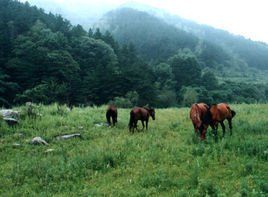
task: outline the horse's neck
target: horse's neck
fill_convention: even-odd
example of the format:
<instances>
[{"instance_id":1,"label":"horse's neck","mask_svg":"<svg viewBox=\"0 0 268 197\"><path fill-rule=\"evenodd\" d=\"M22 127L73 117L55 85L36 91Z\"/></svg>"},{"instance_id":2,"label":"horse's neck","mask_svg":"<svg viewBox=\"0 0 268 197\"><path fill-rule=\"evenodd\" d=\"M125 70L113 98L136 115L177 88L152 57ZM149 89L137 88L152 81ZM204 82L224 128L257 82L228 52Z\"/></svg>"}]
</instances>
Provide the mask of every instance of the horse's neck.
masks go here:
<instances>
[{"instance_id":1,"label":"horse's neck","mask_svg":"<svg viewBox=\"0 0 268 197\"><path fill-rule=\"evenodd\" d=\"M144 109L148 111L149 113L149 108L147 107L141 107Z\"/></svg>"}]
</instances>

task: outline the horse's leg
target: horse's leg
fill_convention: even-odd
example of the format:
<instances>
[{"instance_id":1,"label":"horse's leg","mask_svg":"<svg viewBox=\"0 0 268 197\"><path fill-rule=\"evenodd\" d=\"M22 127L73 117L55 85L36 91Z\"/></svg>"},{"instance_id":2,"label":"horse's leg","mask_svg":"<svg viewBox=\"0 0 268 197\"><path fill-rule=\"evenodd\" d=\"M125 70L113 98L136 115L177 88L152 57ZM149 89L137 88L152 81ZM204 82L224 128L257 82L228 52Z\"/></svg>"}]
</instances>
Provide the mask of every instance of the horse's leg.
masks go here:
<instances>
[{"instance_id":1,"label":"horse's leg","mask_svg":"<svg viewBox=\"0 0 268 197\"><path fill-rule=\"evenodd\" d=\"M114 126L114 118L115 117L111 116L111 125Z\"/></svg>"},{"instance_id":2,"label":"horse's leg","mask_svg":"<svg viewBox=\"0 0 268 197\"><path fill-rule=\"evenodd\" d=\"M116 120L116 116L114 115L112 117L113 125L114 127L117 121Z\"/></svg>"},{"instance_id":3,"label":"horse's leg","mask_svg":"<svg viewBox=\"0 0 268 197\"><path fill-rule=\"evenodd\" d=\"M134 123L134 128L138 131L139 131L137 127L137 124L138 120L135 120Z\"/></svg>"},{"instance_id":4,"label":"horse's leg","mask_svg":"<svg viewBox=\"0 0 268 197\"><path fill-rule=\"evenodd\" d=\"M223 121L220 122L223 132L223 139L225 135L225 126Z\"/></svg>"},{"instance_id":5,"label":"horse's leg","mask_svg":"<svg viewBox=\"0 0 268 197\"><path fill-rule=\"evenodd\" d=\"M212 131L215 137L217 137L218 125L218 123L211 123L210 125L212 129Z\"/></svg>"},{"instance_id":6,"label":"horse's leg","mask_svg":"<svg viewBox=\"0 0 268 197\"><path fill-rule=\"evenodd\" d=\"M227 120L229 125L230 133L230 137L232 134L232 118L228 119Z\"/></svg>"},{"instance_id":7,"label":"horse's leg","mask_svg":"<svg viewBox=\"0 0 268 197\"><path fill-rule=\"evenodd\" d=\"M198 133L199 128L193 123L192 122L194 129L195 133Z\"/></svg>"},{"instance_id":8,"label":"horse's leg","mask_svg":"<svg viewBox=\"0 0 268 197\"><path fill-rule=\"evenodd\" d=\"M146 121L146 130L148 130L148 118Z\"/></svg>"},{"instance_id":9,"label":"horse's leg","mask_svg":"<svg viewBox=\"0 0 268 197\"><path fill-rule=\"evenodd\" d=\"M144 120L141 120L142 124L142 130L144 130Z\"/></svg>"},{"instance_id":10,"label":"horse's leg","mask_svg":"<svg viewBox=\"0 0 268 197\"><path fill-rule=\"evenodd\" d=\"M206 133L208 126L209 125L205 125L204 124L203 129L201 133L201 137L200 135L202 141L203 140L206 138Z\"/></svg>"},{"instance_id":11,"label":"horse's leg","mask_svg":"<svg viewBox=\"0 0 268 197\"><path fill-rule=\"evenodd\" d=\"M107 122L109 125L110 127L111 123L110 116L107 112L106 115Z\"/></svg>"}]
</instances>

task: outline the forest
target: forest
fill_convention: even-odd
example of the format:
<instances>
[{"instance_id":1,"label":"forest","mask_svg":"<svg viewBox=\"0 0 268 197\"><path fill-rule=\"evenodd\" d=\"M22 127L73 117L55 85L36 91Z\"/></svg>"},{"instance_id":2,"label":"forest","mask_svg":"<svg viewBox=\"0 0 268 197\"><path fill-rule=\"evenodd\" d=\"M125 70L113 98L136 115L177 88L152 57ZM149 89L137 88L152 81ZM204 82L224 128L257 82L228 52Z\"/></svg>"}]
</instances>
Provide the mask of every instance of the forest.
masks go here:
<instances>
[{"instance_id":1,"label":"forest","mask_svg":"<svg viewBox=\"0 0 268 197\"><path fill-rule=\"evenodd\" d=\"M128 10L128 16L122 17L126 10L122 10L110 17L109 28L96 27L86 30L80 25L73 25L61 16L49 13L28 3L22 3L12 0L1 0L0 5L0 106L7 107L24 103L28 101L46 104L56 103L79 106L98 105L113 103L120 107L129 107L137 105L149 105L160 108L176 106L188 106L192 103L197 102L215 103L220 102L243 103L265 103L268 99L268 89L267 82L262 75L268 71L267 44L241 41L235 50L226 50L223 46L217 45L211 40L204 39L166 23L162 20L143 12ZM251 43L250 47L246 46Z\"/></svg>"}]
</instances>

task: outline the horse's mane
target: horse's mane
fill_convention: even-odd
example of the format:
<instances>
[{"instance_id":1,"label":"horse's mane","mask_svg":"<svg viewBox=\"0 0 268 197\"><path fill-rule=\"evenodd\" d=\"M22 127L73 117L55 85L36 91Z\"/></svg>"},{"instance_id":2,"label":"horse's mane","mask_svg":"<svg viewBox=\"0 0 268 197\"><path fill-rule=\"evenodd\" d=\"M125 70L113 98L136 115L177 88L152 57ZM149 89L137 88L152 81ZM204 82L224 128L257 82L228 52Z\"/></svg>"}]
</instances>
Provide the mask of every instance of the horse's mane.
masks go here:
<instances>
[{"instance_id":1,"label":"horse's mane","mask_svg":"<svg viewBox=\"0 0 268 197\"><path fill-rule=\"evenodd\" d=\"M152 110L153 108L146 106L141 107L145 109L148 111Z\"/></svg>"}]
</instances>

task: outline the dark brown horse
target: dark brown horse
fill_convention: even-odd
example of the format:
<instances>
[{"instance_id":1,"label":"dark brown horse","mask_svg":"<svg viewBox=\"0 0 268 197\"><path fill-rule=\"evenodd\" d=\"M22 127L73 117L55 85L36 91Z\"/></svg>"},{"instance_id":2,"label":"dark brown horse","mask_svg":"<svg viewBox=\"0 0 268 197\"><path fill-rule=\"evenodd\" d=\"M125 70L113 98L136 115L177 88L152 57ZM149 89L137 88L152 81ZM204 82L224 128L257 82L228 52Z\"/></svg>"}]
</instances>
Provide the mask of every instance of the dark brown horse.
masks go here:
<instances>
[{"instance_id":1,"label":"dark brown horse","mask_svg":"<svg viewBox=\"0 0 268 197\"><path fill-rule=\"evenodd\" d=\"M146 124L146 130L148 129L148 125L149 117L151 116L154 121L155 119L155 110L153 108L143 107L136 107L132 109L130 113L129 127L129 131L132 132L134 132L135 127L137 130L137 123L139 119L142 123L143 128L141 129L144 129L144 121Z\"/></svg>"},{"instance_id":2,"label":"dark brown horse","mask_svg":"<svg viewBox=\"0 0 268 197\"><path fill-rule=\"evenodd\" d=\"M206 131L209 124L210 125L214 132L216 138L217 136L218 123L220 123L221 126L223 131L223 138L225 135L225 129L224 120L227 119L229 126L230 131L230 135L232 135L232 120L236 113L235 111L231 109L229 105L225 103L221 103L219 104L214 104L210 106L209 105L209 109L206 114L204 120L203 127L203 131L201 135L201 138L204 139L206 135Z\"/></svg>"},{"instance_id":3,"label":"dark brown horse","mask_svg":"<svg viewBox=\"0 0 268 197\"><path fill-rule=\"evenodd\" d=\"M109 125L110 127L111 123L111 118L112 120L113 125L114 127L116 122L117 124L117 115L118 115L116 106L112 105L109 105L106 112L106 116L107 122Z\"/></svg>"}]
</instances>

